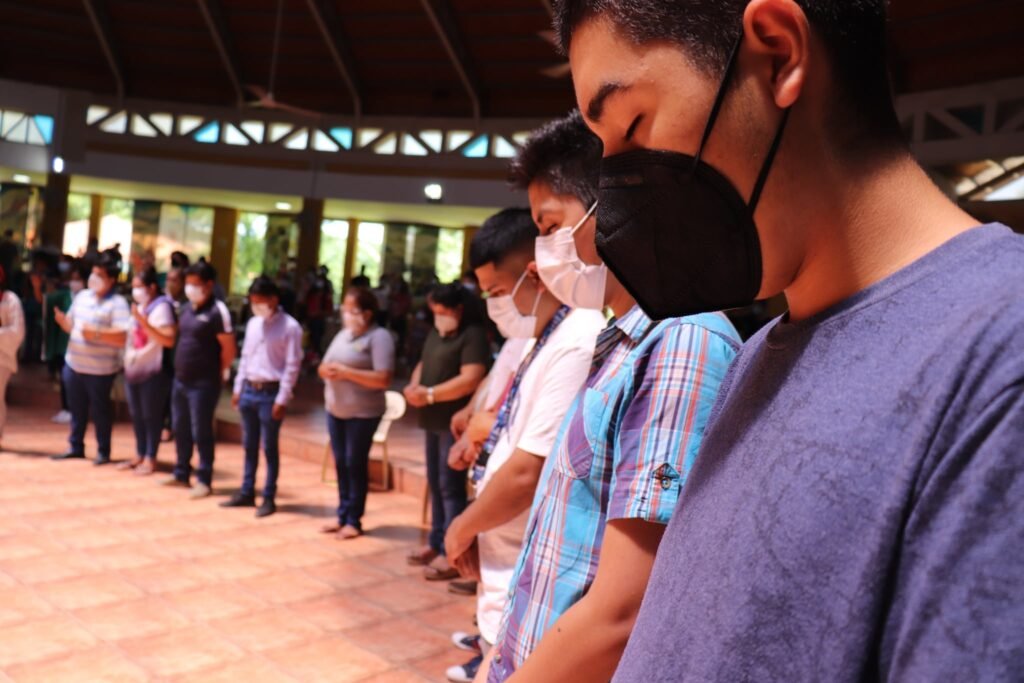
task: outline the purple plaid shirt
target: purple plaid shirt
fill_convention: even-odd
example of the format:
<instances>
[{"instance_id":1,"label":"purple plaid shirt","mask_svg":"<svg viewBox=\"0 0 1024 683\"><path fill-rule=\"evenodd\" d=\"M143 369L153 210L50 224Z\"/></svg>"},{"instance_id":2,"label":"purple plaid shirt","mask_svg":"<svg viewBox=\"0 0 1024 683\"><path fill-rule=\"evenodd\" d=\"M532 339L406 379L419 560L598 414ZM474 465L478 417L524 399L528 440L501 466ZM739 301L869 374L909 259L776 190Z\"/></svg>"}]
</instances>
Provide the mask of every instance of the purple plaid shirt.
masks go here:
<instances>
[{"instance_id":1,"label":"purple plaid shirt","mask_svg":"<svg viewBox=\"0 0 1024 683\"><path fill-rule=\"evenodd\" d=\"M599 336L596 367L570 410L542 474L517 567L489 681L493 683L507 679L521 665L560 616L585 595L596 575L605 526L609 520L634 518L667 525L698 448L720 385L741 344L734 328L722 314L708 314L654 323L636 306Z\"/></svg>"}]
</instances>

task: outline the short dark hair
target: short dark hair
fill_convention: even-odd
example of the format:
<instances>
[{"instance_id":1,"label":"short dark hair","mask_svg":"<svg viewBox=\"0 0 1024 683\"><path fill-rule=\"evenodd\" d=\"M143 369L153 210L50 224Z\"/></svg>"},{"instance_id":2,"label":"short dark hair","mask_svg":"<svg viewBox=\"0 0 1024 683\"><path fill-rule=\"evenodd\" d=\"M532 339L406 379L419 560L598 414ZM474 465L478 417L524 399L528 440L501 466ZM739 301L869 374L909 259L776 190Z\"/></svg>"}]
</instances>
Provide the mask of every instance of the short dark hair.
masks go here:
<instances>
[{"instance_id":1,"label":"short dark hair","mask_svg":"<svg viewBox=\"0 0 1024 683\"><path fill-rule=\"evenodd\" d=\"M344 293L344 298L352 298L363 313L369 311L376 315L379 311L379 303L377 297L369 289L362 287L353 287Z\"/></svg>"},{"instance_id":2,"label":"short dark hair","mask_svg":"<svg viewBox=\"0 0 1024 683\"><path fill-rule=\"evenodd\" d=\"M497 266L510 256L518 254L532 255L538 231L529 210L520 208L508 208L488 218L472 240L469 253L470 265L474 270L490 263Z\"/></svg>"},{"instance_id":3,"label":"short dark hair","mask_svg":"<svg viewBox=\"0 0 1024 683\"><path fill-rule=\"evenodd\" d=\"M110 278L117 278L121 271L122 263L119 253L115 250L107 250L100 254L96 260L94 266L103 270Z\"/></svg>"},{"instance_id":4,"label":"short dark hair","mask_svg":"<svg viewBox=\"0 0 1024 683\"><path fill-rule=\"evenodd\" d=\"M154 267L148 267L139 272L136 276L145 287L150 288L155 286L158 292L160 291L158 275Z\"/></svg>"},{"instance_id":5,"label":"short dark hair","mask_svg":"<svg viewBox=\"0 0 1024 683\"><path fill-rule=\"evenodd\" d=\"M842 119L832 129L839 138L857 142L863 148L865 139L891 144L904 141L893 103L887 58L886 29L888 0L795 0L826 47L832 65ZM603 15L636 44L665 40L681 46L698 67L710 75L720 77L724 74L731 52L742 31L742 19L748 0L613 0L554 0L555 25L563 51L568 51L574 30L587 19Z\"/></svg>"},{"instance_id":6,"label":"short dark hair","mask_svg":"<svg viewBox=\"0 0 1024 683\"><path fill-rule=\"evenodd\" d=\"M280 289L274 280L265 275L260 275L253 280L249 288L248 293L251 297L253 295L280 298Z\"/></svg>"},{"instance_id":7,"label":"short dark hair","mask_svg":"<svg viewBox=\"0 0 1024 683\"><path fill-rule=\"evenodd\" d=\"M171 253L170 259L172 266L178 268L188 268L190 264L190 260L187 254L180 251L176 251Z\"/></svg>"},{"instance_id":8,"label":"short dark hair","mask_svg":"<svg viewBox=\"0 0 1024 683\"><path fill-rule=\"evenodd\" d=\"M603 149L601 141L586 125L578 109L575 109L566 116L548 123L537 130L529 137L509 167L509 182L515 189L526 190L535 181L545 182L556 194L573 196L588 207L598 199L599 172Z\"/></svg>"},{"instance_id":9,"label":"short dark hair","mask_svg":"<svg viewBox=\"0 0 1024 683\"><path fill-rule=\"evenodd\" d=\"M205 282L214 282L217 278L217 270L205 260L201 260L187 267L185 271L186 276L196 276Z\"/></svg>"}]
</instances>

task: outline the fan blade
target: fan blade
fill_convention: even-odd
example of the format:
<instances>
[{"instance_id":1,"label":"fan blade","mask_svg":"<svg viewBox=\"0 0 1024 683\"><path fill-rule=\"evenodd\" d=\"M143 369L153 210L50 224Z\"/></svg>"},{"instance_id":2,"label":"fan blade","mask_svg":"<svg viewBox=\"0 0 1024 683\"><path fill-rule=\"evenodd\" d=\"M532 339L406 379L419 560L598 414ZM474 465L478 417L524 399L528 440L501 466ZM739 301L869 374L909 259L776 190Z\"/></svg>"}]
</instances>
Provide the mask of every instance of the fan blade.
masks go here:
<instances>
[{"instance_id":1,"label":"fan blade","mask_svg":"<svg viewBox=\"0 0 1024 683\"><path fill-rule=\"evenodd\" d=\"M550 29L546 30L542 30L537 32L538 37L554 46L558 47L558 40L555 31Z\"/></svg>"},{"instance_id":2,"label":"fan blade","mask_svg":"<svg viewBox=\"0 0 1024 683\"><path fill-rule=\"evenodd\" d=\"M555 79L569 77L571 74L571 66L568 62L541 69L540 73L547 77Z\"/></svg>"}]
</instances>

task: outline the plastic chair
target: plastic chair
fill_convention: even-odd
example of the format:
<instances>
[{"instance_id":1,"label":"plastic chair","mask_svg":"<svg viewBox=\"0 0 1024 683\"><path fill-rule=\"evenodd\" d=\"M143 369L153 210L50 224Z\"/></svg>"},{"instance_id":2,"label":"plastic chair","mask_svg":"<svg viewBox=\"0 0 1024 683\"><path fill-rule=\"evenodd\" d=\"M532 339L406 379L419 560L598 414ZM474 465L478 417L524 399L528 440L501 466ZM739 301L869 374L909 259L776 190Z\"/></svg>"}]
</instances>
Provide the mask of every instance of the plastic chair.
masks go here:
<instances>
[{"instance_id":1,"label":"plastic chair","mask_svg":"<svg viewBox=\"0 0 1024 683\"><path fill-rule=\"evenodd\" d=\"M390 474L388 445L387 441L390 429L393 423L403 417L407 410L407 401L401 393L394 391L387 391L385 395L386 405L385 412L373 437L373 443L382 446L383 486L384 492L390 489ZM330 442L325 446L325 452L322 464L322 483L335 483L334 479L328 479L328 465L334 460Z\"/></svg>"}]
</instances>

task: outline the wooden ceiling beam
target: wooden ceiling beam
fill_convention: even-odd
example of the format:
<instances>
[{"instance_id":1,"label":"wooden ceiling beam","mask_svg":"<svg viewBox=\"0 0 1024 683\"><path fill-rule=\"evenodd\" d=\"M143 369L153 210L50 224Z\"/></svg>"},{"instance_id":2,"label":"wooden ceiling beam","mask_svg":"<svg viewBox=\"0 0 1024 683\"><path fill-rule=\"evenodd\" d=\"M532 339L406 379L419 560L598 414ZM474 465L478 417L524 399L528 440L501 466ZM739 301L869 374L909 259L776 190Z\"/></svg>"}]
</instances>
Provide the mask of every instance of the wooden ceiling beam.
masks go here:
<instances>
[{"instance_id":1,"label":"wooden ceiling beam","mask_svg":"<svg viewBox=\"0 0 1024 683\"><path fill-rule=\"evenodd\" d=\"M84 7L100 45L101 49L114 77L117 95L118 99L124 99L126 92L126 87L122 63L117 49L112 40L112 33L110 25L109 16L104 0L83 0Z\"/></svg>"},{"instance_id":2,"label":"wooden ceiling beam","mask_svg":"<svg viewBox=\"0 0 1024 683\"><path fill-rule=\"evenodd\" d=\"M364 109L363 100L363 90L356 71L355 61L353 56L342 36L341 23L335 6L332 0L306 0L309 10L322 36L336 68L347 86L353 102L354 114L357 119L361 117Z\"/></svg>"},{"instance_id":3,"label":"wooden ceiling beam","mask_svg":"<svg viewBox=\"0 0 1024 683\"><path fill-rule=\"evenodd\" d=\"M480 120L482 116L482 89L457 26L454 13L448 0L421 0L422 6L461 80L471 101L474 120Z\"/></svg>"},{"instance_id":4,"label":"wooden ceiling beam","mask_svg":"<svg viewBox=\"0 0 1024 683\"><path fill-rule=\"evenodd\" d=\"M196 0L199 8L221 60L222 64L235 92L235 96L238 106L242 106L245 101L245 97L239 74L238 63L224 17L223 8L219 0Z\"/></svg>"}]
</instances>

